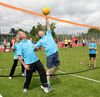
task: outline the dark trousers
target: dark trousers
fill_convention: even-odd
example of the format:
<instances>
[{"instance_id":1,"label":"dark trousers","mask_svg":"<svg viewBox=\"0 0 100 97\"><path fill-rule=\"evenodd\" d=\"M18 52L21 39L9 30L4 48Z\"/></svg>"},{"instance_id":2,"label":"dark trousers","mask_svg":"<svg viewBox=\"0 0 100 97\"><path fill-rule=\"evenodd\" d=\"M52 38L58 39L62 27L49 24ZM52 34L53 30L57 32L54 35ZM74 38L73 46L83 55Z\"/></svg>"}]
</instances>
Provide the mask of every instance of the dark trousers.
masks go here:
<instances>
[{"instance_id":1,"label":"dark trousers","mask_svg":"<svg viewBox=\"0 0 100 97\"><path fill-rule=\"evenodd\" d=\"M4 53L6 50L6 46L4 46Z\"/></svg>"},{"instance_id":2,"label":"dark trousers","mask_svg":"<svg viewBox=\"0 0 100 97\"><path fill-rule=\"evenodd\" d=\"M14 62L11 69L9 76L13 77L16 67L17 67L18 59L14 59ZM24 69L25 70L23 65L21 64L22 69L22 73L24 73Z\"/></svg>"},{"instance_id":3,"label":"dark trousers","mask_svg":"<svg viewBox=\"0 0 100 97\"><path fill-rule=\"evenodd\" d=\"M86 46L85 42L84 44L83 42L83 47Z\"/></svg>"},{"instance_id":4,"label":"dark trousers","mask_svg":"<svg viewBox=\"0 0 100 97\"><path fill-rule=\"evenodd\" d=\"M26 79L24 85L24 87L22 87L28 89L32 78L32 75L35 70L39 73L40 79L41 82L44 87L47 87L48 86L47 81L46 72L41 62L40 61L41 60L36 61L35 63L29 64L27 65L30 65L30 70L28 70L30 71L26 70Z\"/></svg>"}]
</instances>

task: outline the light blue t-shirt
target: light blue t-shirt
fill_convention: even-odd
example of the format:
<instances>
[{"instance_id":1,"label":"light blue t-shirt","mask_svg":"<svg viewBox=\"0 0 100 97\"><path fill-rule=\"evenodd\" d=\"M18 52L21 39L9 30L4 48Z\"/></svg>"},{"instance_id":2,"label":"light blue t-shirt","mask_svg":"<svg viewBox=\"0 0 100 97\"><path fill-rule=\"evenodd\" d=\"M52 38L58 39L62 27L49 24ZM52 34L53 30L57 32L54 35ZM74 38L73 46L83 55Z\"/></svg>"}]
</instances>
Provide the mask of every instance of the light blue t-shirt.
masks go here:
<instances>
[{"instance_id":1,"label":"light blue t-shirt","mask_svg":"<svg viewBox=\"0 0 100 97\"><path fill-rule=\"evenodd\" d=\"M97 47L96 43L89 43L89 47L92 48L96 48ZM96 54L96 50L94 49L89 49L89 54Z\"/></svg>"},{"instance_id":2,"label":"light blue t-shirt","mask_svg":"<svg viewBox=\"0 0 100 97\"><path fill-rule=\"evenodd\" d=\"M17 55L20 45L19 41L18 43L17 41L14 45L14 59L18 59L18 53Z\"/></svg>"},{"instance_id":3,"label":"light blue t-shirt","mask_svg":"<svg viewBox=\"0 0 100 97\"><path fill-rule=\"evenodd\" d=\"M49 30L45 33L47 34L42 37L41 38L41 39L34 45L38 48L42 46L44 47L46 52L46 56L49 56L57 52L58 50L58 48L54 40L52 35L51 30Z\"/></svg>"},{"instance_id":4,"label":"light blue t-shirt","mask_svg":"<svg viewBox=\"0 0 100 97\"><path fill-rule=\"evenodd\" d=\"M34 44L29 40L22 40L20 44L20 49L18 53L18 55L21 55L22 54L25 64L31 64L39 60L37 56L34 51Z\"/></svg>"}]
</instances>

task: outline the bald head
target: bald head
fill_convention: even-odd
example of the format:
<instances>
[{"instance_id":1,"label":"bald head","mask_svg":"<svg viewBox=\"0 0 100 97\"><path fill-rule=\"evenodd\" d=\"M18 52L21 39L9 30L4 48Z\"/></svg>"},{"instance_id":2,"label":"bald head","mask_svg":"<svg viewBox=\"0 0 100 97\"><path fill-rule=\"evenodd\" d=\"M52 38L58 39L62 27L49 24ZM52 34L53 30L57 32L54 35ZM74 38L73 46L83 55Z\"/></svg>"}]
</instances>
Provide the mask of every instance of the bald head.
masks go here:
<instances>
[{"instance_id":1,"label":"bald head","mask_svg":"<svg viewBox=\"0 0 100 97\"><path fill-rule=\"evenodd\" d=\"M39 37L41 37L45 34L44 33L43 31L39 31L38 34Z\"/></svg>"}]
</instances>

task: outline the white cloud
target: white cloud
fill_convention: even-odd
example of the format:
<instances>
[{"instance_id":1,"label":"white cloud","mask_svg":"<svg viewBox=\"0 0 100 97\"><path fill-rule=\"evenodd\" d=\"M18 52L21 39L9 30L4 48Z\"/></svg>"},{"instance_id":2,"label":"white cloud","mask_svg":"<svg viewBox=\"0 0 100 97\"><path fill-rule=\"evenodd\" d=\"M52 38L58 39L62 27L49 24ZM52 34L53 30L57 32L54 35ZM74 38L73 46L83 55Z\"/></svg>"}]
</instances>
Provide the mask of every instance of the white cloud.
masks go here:
<instances>
[{"instance_id":1,"label":"white cloud","mask_svg":"<svg viewBox=\"0 0 100 97\"><path fill-rule=\"evenodd\" d=\"M0 2L2 2L13 5L14 6L29 10L34 11L40 13L41 13L41 8L47 6L51 8L51 13L50 15L55 17L63 19L68 20L85 24L87 24L96 26L100 26L100 8L99 3L100 5L100 0L34 0L36 1L32 0L0 0ZM41 22L41 23L45 24L45 20L43 18L35 16L25 13L17 11L1 6L0 7L0 27L2 31L2 33L6 33L10 31L8 30L13 27L18 28L22 27L24 29L29 31L31 28L33 24L37 24L37 22ZM73 25L62 23L56 21L52 21L52 22L56 22L57 28L56 30L74 31L78 30L77 31L88 29L83 27L78 27Z\"/></svg>"}]
</instances>

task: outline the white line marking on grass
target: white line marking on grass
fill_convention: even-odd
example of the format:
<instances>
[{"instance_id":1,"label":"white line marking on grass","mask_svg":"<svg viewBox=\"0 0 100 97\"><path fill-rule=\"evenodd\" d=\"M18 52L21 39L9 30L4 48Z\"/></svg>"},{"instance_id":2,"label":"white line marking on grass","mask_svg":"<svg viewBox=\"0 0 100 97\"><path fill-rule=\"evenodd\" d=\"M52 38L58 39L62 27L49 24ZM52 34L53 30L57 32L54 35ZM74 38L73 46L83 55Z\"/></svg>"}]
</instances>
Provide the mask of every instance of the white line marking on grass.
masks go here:
<instances>
[{"instance_id":1,"label":"white line marking on grass","mask_svg":"<svg viewBox=\"0 0 100 97\"><path fill-rule=\"evenodd\" d=\"M100 83L100 81L98 80L97 80L90 78L85 77L74 74L68 74L74 77L76 77L87 80L98 83ZM61 73L67 73L62 71L61 71L57 71Z\"/></svg>"},{"instance_id":2,"label":"white line marking on grass","mask_svg":"<svg viewBox=\"0 0 100 97\"><path fill-rule=\"evenodd\" d=\"M85 77L73 74L69 74L72 76L77 77L83 79L84 79L95 82L100 83L100 81L98 80L97 80L90 78Z\"/></svg>"}]
</instances>

